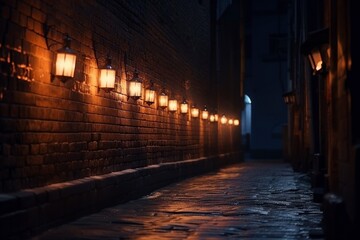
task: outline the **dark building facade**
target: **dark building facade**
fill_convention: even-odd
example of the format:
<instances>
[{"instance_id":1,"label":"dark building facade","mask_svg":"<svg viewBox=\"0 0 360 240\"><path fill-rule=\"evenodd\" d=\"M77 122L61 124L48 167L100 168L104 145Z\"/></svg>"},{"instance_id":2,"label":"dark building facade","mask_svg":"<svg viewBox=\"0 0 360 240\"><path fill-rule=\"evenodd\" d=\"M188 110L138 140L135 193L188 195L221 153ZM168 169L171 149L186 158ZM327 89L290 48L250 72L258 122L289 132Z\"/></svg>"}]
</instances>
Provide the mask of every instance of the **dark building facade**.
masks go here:
<instances>
[{"instance_id":1,"label":"dark building facade","mask_svg":"<svg viewBox=\"0 0 360 240\"><path fill-rule=\"evenodd\" d=\"M291 161L295 169L311 172L314 192L314 201L324 201L324 217L326 237L330 239L342 239L349 234L356 234L359 223L359 181L360 177L359 166L359 120L357 112L359 108L359 82L357 81L359 73L358 61L359 53L357 45L356 22L358 15L355 10L355 1L289 1L291 12L291 19L289 37L291 49L289 61L290 71L288 96L294 96L293 100L289 102L288 143L287 156ZM307 56L316 48L321 49L323 58L322 63L317 70L313 70Z\"/></svg>"}]
</instances>

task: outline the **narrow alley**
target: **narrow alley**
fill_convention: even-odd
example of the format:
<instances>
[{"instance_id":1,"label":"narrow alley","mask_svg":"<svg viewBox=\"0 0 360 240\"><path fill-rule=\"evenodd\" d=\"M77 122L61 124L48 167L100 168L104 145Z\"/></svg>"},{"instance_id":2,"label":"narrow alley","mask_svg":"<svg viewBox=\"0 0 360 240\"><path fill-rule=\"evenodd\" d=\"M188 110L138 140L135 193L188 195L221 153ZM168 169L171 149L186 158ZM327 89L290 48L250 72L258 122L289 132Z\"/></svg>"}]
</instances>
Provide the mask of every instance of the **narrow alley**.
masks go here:
<instances>
[{"instance_id":1,"label":"narrow alley","mask_svg":"<svg viewBox=\"0 0 360 240\"><path fill-rule=\"evenodd\" d=\"M360 58L358 26L360 15L355 0L31 0L0 0L0 240L31 240L184 239L297 239L360 240Z\"/></svg>"},{"instance_id":2,"label":"narrow alley","mask_svg":"<svg viewBox=\"0 0 360 240\"><path fill-rule=\"evenodd\" d=\"M322 239L322 230L321 226L322 214L319 204L312 201L312 195L308 175L294 172L288 163L278 160L270 160L250 160L240 163L232 164L220 170L197 176L169 185L139 199L105 209L97 213L83 217L70 223L49 230L33 238L33 240L98 239L313 239L311 238Z\"/></svg>"}]
</instances>

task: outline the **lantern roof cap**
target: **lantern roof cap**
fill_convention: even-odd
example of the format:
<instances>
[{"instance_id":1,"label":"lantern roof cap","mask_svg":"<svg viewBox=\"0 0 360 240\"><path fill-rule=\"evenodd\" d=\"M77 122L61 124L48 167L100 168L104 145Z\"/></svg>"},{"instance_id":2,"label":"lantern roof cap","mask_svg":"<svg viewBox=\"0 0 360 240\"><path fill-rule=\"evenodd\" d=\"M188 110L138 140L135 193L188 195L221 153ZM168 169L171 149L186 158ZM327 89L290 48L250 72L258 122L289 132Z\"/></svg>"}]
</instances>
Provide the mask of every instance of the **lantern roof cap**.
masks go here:
<instances>
[{"instance_id":1,"label":"lantern roof cap","mask_svg":"<svg viewBox=\"0 0 360 240\"><path fill-rule=\"evenodd\" d=\"M329 28L324 28L319 30L313 31L308 33L308 37L307 38L301 45L301 53L305 55L309 54L313 48L317 47L321 45L329 43Z\"/></svg>"}]
</instances>

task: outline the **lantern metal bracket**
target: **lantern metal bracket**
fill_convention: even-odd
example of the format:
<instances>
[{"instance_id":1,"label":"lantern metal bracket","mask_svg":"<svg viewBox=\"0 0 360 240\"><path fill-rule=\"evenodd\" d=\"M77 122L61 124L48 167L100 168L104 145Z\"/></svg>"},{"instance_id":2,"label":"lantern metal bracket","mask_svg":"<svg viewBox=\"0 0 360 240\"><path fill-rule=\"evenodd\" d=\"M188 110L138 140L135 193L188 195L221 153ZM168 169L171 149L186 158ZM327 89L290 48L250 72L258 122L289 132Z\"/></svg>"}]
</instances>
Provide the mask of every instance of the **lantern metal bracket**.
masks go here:
<instances>
[{"instance_id":1,"label":"lantern metal bracket","mask_svg":"<svg viewBox=\"0 0 360 240\"><path fill-rule=\"evenodd\" d=\"M48 36L50 31L55 25L49 25L47 22L49 21L46 19L42 26L43 28L45 43L48 50L51 51L51 47L56 46L54 45L59 45L61 44L55 41L54 42L50 44ZM50 79L52 83L54 81L56 77L51 70L51 77ZM64 79L64 81L61 79L64 83L65 81Z\"/></svg>"},{"instance_id":2,"label":"lantern metal bracket","mask_svg":"<svg viewBox=\"0 0 360 240\"><path fill-rule=\"evenodd\" d=\"M47 20L46 19L43 25L42 25L43 27L44 37L46 45L48 50L51 51L51 48L56 45L61 45L61 43L54 40L53 39L53 43L49 43L49 39L50 40L48 36L51 30L52 29L53 29L55 25L49 25ZM55 75L52 71L51 74L51 81L52 83L55 79L56 78L60 79L64 84L67 80L72 79L72 77L60 76L55 76ZM71 40L71 39L68 33L64 33L63 43L65 47L69 45Z\"/></svg>"},{"instance_id":3,"label":"lantern metal bracket","mask_svg":"<svg viewBox=\"0 0 360 240\"><path fill-rule=\"evenodd\" d=\"M128 63L128 58L126 52L124 55L124 69L126 77L127 93L127 101L129 101L129 99L133 99L135 102L140 99L141 99L142 95L141 93L142 89L142 81L139 76L139 72L137 68L137 66L135 63L135 67L133 67L134 70L131 79L128 78L128 73L127 69ZM130 96L129 94L130 88L129 83L131 82L136 82L140 83L140 96Z\"/></svg>"},{"instance_id":4,"label":"lantern metal bracket","mask_svg":"<svg viewBox=\"0 0 360 240\"><path fill-rule=\"evenodd\" d=\"M326 74L328 71L328 62L329 60L327 54L327 47L329 43L329 28L324 28L319 30L311 32L308 34L308 38L302 43L300 49L301 53L305 56L308 56L312 54L315 49L318 51L322 59L322 63L321 68L320 70L313 69L313 73L314 75L319 74ZM312 65L315 63L311 63Z\"/></svg>"},{"instance_id":5,"label":"lantern metal bracket","mask_svg":"<svg viewBox=\"0 0 360 240\"><path fill-rule=\"evenodd\" d=\"M98 46L94 39L92 41L92 45L95 59L97 67L99 68L100 63L99 62L100 59L105 59L106 63L104 64L106 65L110 59L111 62L110 52L109 51L106 55L106 59L105 57L100 57L98 53L99 51Z\"/></svg>"},{"instance_id":6,"label":"lantern metal bracket","mask_svg":"<svg viewBox=\"0 0 360 240\"><path fill-rule=\"evenodd\" d=\"M47 25L47 19L43 25L42 24L43 28L44 36L46 46L49 51L50 51L52 47L56 45L60 45L64 43L61 43L54 40L51 41L53 41L50 45L49 40L50 40L48 36L51 29L52 29L56 26L54 25ZM64 38L62 39L68 39L68 41L71 40L68 33L64 33Z\"/></svg>"},{"instance_id":7,"label":"lantern metal bracket","mask_svg":"<svg viewBox=\"0 0 360 240\"><path fill-rule=\"evenodd\" d=\"M97 67L100 71L100 65L99 60L101 59L105 59L105 62L104 67L111 66L112 57L111 59L110 54L110 52L109 51L106 55L106 59L105 57L100 57L99 55L99 51L97 46L98 46L95 40L93 38L92 41L92 45L95 59ZM107 93L111 92L114 89L112 88L102 88L101 89L100 84L98 84L97 91L98 93L102 90Z\"/></svg>"},{"instance_id":8,"label":"lantern metal bracket","mask_svg":"<svg viewBox=\"0 0 360 240\"><path fill-rule=\"evenodd\" d=\"M55 25L48 25L46 20L45 23L43 25L43 29L45 41L46 45L48 50L50 50L52 46L59 44L61 43L59 43L54 41L53 43L49 44L49 40L48 35L50 31Z\"/></svg>"}]
</instances>

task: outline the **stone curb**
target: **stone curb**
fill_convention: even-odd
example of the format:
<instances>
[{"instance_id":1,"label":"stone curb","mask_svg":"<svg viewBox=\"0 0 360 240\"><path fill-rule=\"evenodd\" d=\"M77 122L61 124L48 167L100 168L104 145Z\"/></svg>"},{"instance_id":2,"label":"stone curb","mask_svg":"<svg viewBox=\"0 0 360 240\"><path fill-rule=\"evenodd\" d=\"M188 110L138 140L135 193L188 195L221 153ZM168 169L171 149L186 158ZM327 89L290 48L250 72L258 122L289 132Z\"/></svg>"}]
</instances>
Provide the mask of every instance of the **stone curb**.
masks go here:
<instances>
[{"instance_id":1,"label":"stone curb","mask_svg":"<svg viewBox=\"0 0 360 240\"><path fill-rule=\"evenodd\" d=\"M239 153L229 153L214 156L175 162L157 164L135 169L130 169L97 176L93 176L67 182L52 184L47 186L31 189L22 190L18 192L6 194L0 194L0 239L22 239L38 233L46 229L91 213L98 211L103 208L113 205L119 204L145 195L156 189L181 179L214 170L227 164L232 163L241 159Z\"/></svg>"}]
</instances>

